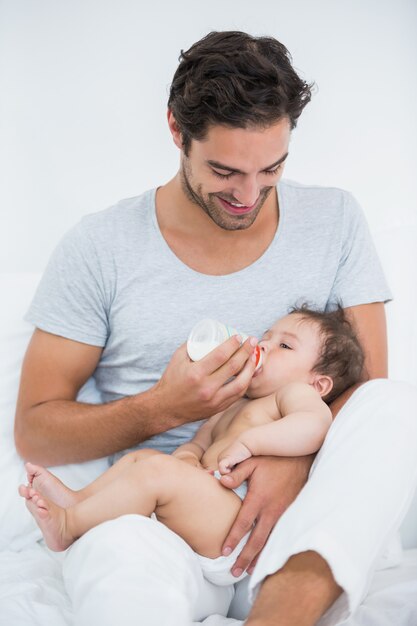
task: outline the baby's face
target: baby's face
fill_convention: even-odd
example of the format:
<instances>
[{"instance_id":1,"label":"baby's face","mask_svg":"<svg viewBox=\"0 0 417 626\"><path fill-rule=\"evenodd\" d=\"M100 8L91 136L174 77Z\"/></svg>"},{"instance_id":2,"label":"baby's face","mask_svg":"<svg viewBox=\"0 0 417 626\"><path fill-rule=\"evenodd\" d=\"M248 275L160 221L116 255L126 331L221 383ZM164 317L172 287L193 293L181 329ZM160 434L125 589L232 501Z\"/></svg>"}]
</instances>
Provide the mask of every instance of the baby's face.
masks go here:
<instances>
[{"instance_id":1,"label":"baby's face","mask_svg":"<svg viewBox=\"0 0 417 626\"><path fill-rule=\"evenodd\" d=\"M262 353L262 366L255 373L246 394L250 398L262 397L276 392L283 385L293 382L303 382L310 383L313 379L312 368L316 362L320 353L321 341L319 325L312 320L307 319L298 314L294 313L277 321L270 330L266 331L259 343Z\"/></svg>"}]
</instances>

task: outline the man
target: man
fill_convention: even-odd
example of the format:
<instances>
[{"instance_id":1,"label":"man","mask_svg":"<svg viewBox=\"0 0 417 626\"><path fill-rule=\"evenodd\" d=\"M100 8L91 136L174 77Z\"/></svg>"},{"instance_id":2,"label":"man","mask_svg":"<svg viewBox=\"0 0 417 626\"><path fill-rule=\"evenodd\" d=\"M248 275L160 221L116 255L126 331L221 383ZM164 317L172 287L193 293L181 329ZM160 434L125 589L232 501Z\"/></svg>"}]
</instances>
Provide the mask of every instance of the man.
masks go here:
<instances>
[{"instance_id":1,"label":"man","mask_svg":"<svg viewBox=\"0 0 417 626\"><path fill-rule=\"evenodd\" d=\"M252 357L258 335L300 298L324 309L341 301L355 325L366 355L362 381L388 376L384 302L391 298L360 210L351 196L339 190L305 187L280 180L288 153L291 132L310 96L310 87L295 74L285 47L272 38L257 38L238 32L211 33L184 53L173 80L168 105L168 126L181 155L180 170L169 183L82 220L63 240L54 254L27 317L37 326L25 357L16 416L16 445L23 458L50 466L112 455L138 445L170 451L193 435L201 420L226 408L245 393L256 367ZM368 383L359 390L369 404L357 402L336 424L337 456L331 445L316 465L310 482L284 516L306 481L313 459L255 458L243 463L222 483L230 488L248 478L249 492L223 547L227 555L256 521L251 537L233 567L237 577L245 567L251 573L276 521L282 516L253 574L254 584L265 581L247 623L253 625L284 624L313 625L341 594L351 609L358 603L366 584L352 575L356 567L366 579L373 564L371 556L387 539L397 515L395 497L407 481L401 473L393 479L391 505L379 523L380 532L362 560L344 564L340 542L346 542L348 551L358 547L349 531L362 499L361 484L375 490L375 473L367 451L392 443L394 420L367 423L368 412L388 406L389 382L376 400ZM122 624L138 623L143 616L147 625L166 623L179 624L214 613L225 613L233 591L216 589L202 578L190 551L156 525L137 519L112 522L84 537L70 550L64 571L79 623L113 623L125 607ZM253 336L240 347L234 337L196 364L189 360L184 343L190 328L204 316L227 321ZM345 417L359 427L361 460L351 502L330 483L346 485L359 446ZM108 592L119 561L134 563L132 577L117 601ZM93 374L104 402L94 406L75 401L80 387ZM301 508L297 520L305 520L283 550L275 550L297 505ZM321 504L322 520L315 523L308 489ZM334 416L355 391L352 387L331 406ZM381 464L378 484L381 499L388 497ZM366 529L375 524L371 509L363 512ZM403 458L416 454L405 436ZM331 543L322 540L331 524L335 526ZM348 522L348 529L332 518L333 510ZM127 547L119 545L125 533L132 533ZM400 413L407 416L409 403Z\"/></svg>"}]
</instances>

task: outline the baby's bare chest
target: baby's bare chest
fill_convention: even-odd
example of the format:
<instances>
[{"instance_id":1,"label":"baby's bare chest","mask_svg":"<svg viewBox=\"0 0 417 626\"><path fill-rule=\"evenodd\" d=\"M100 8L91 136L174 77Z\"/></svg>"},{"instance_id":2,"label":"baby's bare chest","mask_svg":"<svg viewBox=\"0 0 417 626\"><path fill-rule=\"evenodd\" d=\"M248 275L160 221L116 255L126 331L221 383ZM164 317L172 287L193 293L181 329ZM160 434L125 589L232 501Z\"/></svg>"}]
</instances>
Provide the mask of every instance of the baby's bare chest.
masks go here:
<instances>
[{"instance_id":1,"label":"baby's bare chest","mask_svg":"<svg viewBox=\"0 0 417 626\"><path fill-rule=\"evenodd\" d=\"M243 398L225 411L213 430L213 442L223 437L227 434L229 436L236 436L245 430L271 422L282 417L279 413L274 395L254 400Z\"/></svg>"}]
</instances>

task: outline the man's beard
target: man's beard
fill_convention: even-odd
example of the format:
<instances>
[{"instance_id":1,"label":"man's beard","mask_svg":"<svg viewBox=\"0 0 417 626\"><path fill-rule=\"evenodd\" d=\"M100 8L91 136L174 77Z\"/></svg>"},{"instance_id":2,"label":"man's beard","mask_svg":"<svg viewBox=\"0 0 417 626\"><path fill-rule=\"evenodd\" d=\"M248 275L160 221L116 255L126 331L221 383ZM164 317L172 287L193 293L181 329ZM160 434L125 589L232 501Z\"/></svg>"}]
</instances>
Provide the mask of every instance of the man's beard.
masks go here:
<instances>
[{"instance_id":1,"label":"man's beard","mask_svg":"<svg viewBox=\"0 0 417 626\"><path fill-rule=\"evenodd\" d=\"M209 193L205 198L202 193L202 186L198 185L195 190L190 183L190 168L186 162L186 158L184 157L180 171L181 187L188 200L197 205L221 228L225 230L243 230L249 228L254 222L273 187L267 187L261 190L256 206L253 210L246 214L236 215L229 214L225 209L220 206L220 202L215 199L219 197L229 202L239 203L235 198L227 197L223 194Z\"/></svg>"}]
</instances>

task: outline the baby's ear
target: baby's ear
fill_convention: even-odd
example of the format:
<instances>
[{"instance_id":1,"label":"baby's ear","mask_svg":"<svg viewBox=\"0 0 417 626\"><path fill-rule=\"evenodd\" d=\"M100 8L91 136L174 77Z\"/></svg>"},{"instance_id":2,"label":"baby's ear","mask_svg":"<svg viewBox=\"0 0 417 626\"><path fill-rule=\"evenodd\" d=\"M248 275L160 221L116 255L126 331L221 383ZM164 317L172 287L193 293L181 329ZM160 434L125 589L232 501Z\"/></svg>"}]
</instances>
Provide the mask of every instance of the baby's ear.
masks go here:
<instances>
[{"instance_id":1,"label":"baby's ear","mask_svg":"<svg viewBox=\"0 0 417 626\"><path fill-rule=\"evenodd\" d=\"M319 394L322 397L326 396L332 390L333 386L333 382L332 378L326 375L321 375L317 374L314 379L312 383L313 386Z\"/></svg>"}]
</instances>

